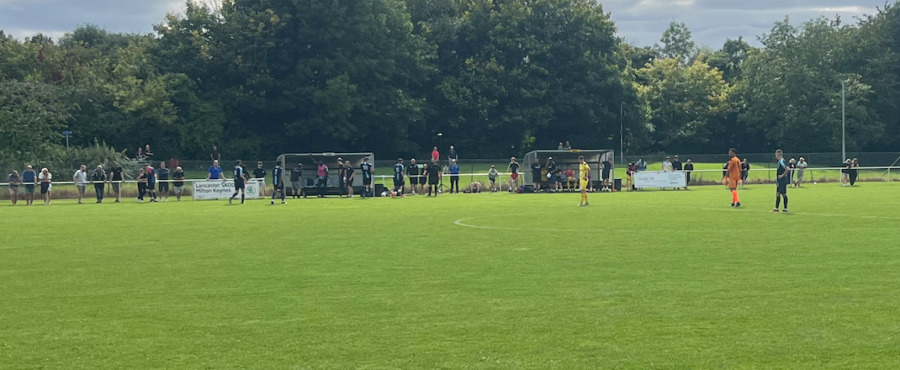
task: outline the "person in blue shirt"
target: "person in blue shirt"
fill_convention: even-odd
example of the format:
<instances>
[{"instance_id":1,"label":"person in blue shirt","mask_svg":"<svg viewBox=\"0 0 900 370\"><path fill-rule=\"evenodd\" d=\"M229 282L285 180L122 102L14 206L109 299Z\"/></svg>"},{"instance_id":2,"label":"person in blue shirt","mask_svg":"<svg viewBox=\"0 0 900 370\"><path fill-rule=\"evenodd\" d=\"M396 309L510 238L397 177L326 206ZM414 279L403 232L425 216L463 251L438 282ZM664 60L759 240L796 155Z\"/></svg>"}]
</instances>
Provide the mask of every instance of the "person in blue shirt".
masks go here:
<instances>
[{"instance_id":1,"label":"person in blue shirt","mask_svg":"<svg viewBox=\"0 0 900 370\"><path fill-rule=\"evenodd\" d=\"M365 187L365 191L362 198L368 197L372 197L373 193L371 187L373 176L373 167L371 163L369 163L369 158L367 155L360 166L362 177L363 175L363 184Z\"/></svg>"},{"instance_id":2,"label":"person in blue shirt","mask_svg":"<svg viewBox=\"0 0 900 370\"><path fill-rule=\"evenodd\" d=\"M241 195L241 204L244 204L245 196L245 181L246 179L244 171L241 160L237 160L233 171L235 191L229 200L229 204L232 204L232 202L237 196L239 192Z\"/></svg>"},{"instance_id":3,"label":"person in blue shirt","mask_svg":"<svg viewBox=\"0 0 900 370\"><path fill-rule=\"evenodd\" d=\"M35 189L37 181L37 175L32 166L28 165L25 170L22 174L22 179L21 181L24 186L25 195L26 201L26 205L30 206L33 204L34 198Z\"/></svg>"},{"instance_id":4,"label":"person in blue shirt","mask_svg":"<svg viewBox=\"0 0 900 370\"><path fill-rule=\"evenodd\" d=\"M281 193L281 203L286 205L284 185L282 175L283 177L283 169L277 162L272 174L273 176L273 187L274 187L271 200L271 204L274 205L275 201L276 194Z\"/></svg>"},{"instance_id":5,"label":"person in blue shirt","mask_svg":"<svg viewBox=\"0 0 900 370\"><path fill-rule=\"evenodd\" d=\"M213 164L208 171L208 176L207 180L216 180L220 179L227 180L224 175L224 171L222 169L219 165L219 161L217 160L213 162Z\"/></svg>"},{"instance_id":6,"label":"person in blue shirt","mask_svg":"<svg viewBox=\"0 0 900 370\"><path fill-rule=\"evenodd\" d=\"M450 180L450 191L451 195L454 191L454 187L457 194L460 192L459 187L459 179L460 169L455 159L451 161L449 168L450 174L451 175Z\"/></svg>"},{"instance_id":7,"label":"person in blue shirt","mask_svg":"<svg viewBox=\"0 0 900 370\"><path fill-rule=\"evenodd\" d=\"M788 213L788 206L787 187L790 182L790 170L784 159L782 150L778 149L775 153L775 156L778 161L777 169L776 173L777 177L776 202L776 206L772 212L779 212L780 203L783 198L784 201L783 213Z\"/></svg>"},{"instance_id":8,"label":"person in blue shirt","mask_svg":"<svg viewBox=\"0 0 900 370\"><path fill-rule=\"evenodd\" d=\"M403 158L398 158L398 162L395 164L393 172L393 182L394 186L393 191L399 195L402 195L403 190L405 183L404 177L405 175L405 169L404 162Z\"/></svg>"}]
</instances>

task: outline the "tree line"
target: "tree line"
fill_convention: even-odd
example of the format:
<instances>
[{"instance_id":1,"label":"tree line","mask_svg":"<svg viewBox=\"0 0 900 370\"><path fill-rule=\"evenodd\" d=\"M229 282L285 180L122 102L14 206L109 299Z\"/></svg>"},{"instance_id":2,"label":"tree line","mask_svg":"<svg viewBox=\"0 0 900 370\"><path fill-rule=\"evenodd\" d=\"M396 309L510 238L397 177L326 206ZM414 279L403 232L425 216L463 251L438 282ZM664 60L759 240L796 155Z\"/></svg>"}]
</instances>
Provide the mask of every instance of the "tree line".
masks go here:
<instances>
[{"instance_id":1,"label":"tree line","mask_svg":"<svg viewBox=\"0 0 900 370\"><path fill-rule=\"evenodd\" d=\"M728 40L718 49L695 45L687 25L673 22L655 46L633 46L624 41L601 4L590 0L299 0L293 1L225 0L220 6L188 1L184 14L166 16L150 34L116 34L94 25L83 25L55 41L40 34L19 39L0 31L0 156L27 160L60 149L63 130L72 131L72 145L89 146L101 141L122 150L149 144L163 157L202 158L214 143L234 157L265 158L286 152L370 151L389 156L420 155L439 143L456 146L469 157L502 157L556 147L556 142L569 140L577 148L618 148L621 124L627 153L669 152L712 153L735 147L744 152L761 152L780 147L795 151L837 151L841 142L841 84L846 88L847 149L857 151L896 151L900 135L900 10L895 3L847 24L839 18L810 20L796 28L785 18L759 37L761 47L753 47L742 39Z\"/></svg>"}]
</instances>

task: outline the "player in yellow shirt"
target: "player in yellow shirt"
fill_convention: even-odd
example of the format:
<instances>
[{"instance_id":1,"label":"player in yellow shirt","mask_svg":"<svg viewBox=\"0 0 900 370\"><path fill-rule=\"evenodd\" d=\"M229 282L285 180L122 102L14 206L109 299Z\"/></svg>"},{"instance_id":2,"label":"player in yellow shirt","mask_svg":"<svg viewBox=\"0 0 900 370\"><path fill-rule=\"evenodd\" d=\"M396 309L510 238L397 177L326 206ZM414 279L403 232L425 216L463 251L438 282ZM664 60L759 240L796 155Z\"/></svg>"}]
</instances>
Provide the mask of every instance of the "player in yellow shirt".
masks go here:
<instances>
[{"instance_id":1,"label":"player in yellow shirt","mask_svg":"<svg viewBox=\"0 0 900 370\"><path fill-rule=\"evenodd\" d=\"M581 198L581 202L578 206L587 206L589 205L587 193L587 189L589 188L590 171L590 167L585 161L583 156L579 156L579 174L580 182Z\"/></svg>"}]
</instances>

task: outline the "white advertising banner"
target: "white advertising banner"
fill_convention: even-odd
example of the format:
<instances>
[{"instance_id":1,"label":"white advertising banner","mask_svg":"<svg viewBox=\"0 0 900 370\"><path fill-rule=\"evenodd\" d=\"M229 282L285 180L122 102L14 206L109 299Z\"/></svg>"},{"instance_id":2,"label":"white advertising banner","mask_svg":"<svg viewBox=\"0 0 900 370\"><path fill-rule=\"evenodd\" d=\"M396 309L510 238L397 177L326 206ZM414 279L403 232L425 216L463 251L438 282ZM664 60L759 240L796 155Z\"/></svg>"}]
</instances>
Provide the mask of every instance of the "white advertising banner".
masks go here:
<instances>
[{"instance_id":1,"label":"white advertising banner","mask_svg":"<svg viewBox=\"0 0 900 370\"><path fill-rule=\"evenodd\" d=\"M677 171L673 172L638 172L634 174L635 187L640 188L663 188L686 187L686 182L685 173L681 171Z\"/></svg>"},{"instance_id":2,"label":"white advertising banner","mask_svg":"<svg viewBox=\"0 0 900 370\"><path fill-rule=\"evenodd\" d=\"M205 200L228 199L234 192L234 180L211 180L209 181L199 181L193 182L193 199L198 200ZM256 181L245 181L246 199L259 199L259 183Z\"/></svg>"}]
</instances>

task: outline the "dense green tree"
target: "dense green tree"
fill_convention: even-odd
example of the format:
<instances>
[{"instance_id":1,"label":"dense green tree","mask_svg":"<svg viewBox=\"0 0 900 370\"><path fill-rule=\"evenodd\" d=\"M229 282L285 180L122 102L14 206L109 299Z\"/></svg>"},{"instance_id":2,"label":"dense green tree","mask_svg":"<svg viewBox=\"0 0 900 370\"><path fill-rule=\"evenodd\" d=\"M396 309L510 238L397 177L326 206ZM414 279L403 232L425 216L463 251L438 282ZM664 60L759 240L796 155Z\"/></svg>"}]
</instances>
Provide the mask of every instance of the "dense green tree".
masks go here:
<instances>
[{"instance_id":1,"label":"dense green tree","mask_svg":"<svg viewBox=\"0 0 900 370\"><path fill-rule=\"evenodd\" d=\"M692 34L690 30L684 22L680 22L672 21L669 26L664 32L660 40L660 43L655 46L659 55L664 58L675 59L686 63L692 61L695 57L698 51L695 43L692 39Z\"/></svg>"}]
</instances>

